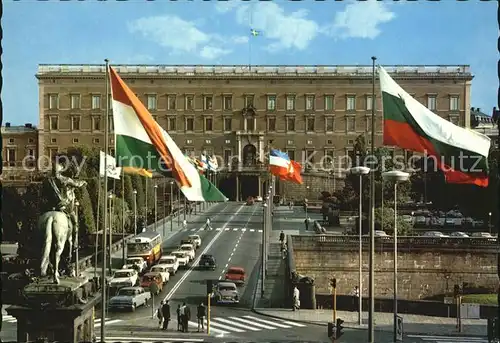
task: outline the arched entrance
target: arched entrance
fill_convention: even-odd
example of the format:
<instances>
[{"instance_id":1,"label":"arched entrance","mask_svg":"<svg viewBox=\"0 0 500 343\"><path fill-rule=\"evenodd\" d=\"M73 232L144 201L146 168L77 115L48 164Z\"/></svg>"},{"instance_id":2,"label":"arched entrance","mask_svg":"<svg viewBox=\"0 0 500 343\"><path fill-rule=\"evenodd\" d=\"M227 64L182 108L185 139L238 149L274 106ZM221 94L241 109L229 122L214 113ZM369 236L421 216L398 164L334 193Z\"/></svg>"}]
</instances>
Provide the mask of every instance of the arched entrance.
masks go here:
<instances>
[{"instance_id":1,"label":"arched entrance","mask_svg":"<svg viewBox=\"0 0 500 343\"><path fill-rule=\"evenodd\" d=\"M255 146L251 144L247 144L243 149L243 165L246 166L250 166L255 164L256 162L256 158L257 150Z\"/></svg>"}]
</instances>

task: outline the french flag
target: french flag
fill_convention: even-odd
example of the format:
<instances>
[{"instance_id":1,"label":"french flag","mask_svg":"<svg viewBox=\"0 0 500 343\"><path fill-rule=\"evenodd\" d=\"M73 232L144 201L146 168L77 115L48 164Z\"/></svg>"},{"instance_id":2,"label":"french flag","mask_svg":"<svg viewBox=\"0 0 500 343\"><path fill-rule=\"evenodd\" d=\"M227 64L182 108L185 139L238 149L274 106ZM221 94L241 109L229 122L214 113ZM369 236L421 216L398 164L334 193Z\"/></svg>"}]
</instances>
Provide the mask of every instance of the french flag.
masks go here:
<instances>
[{"instance_id":1,"label":"french flag","mask_svg":"<svg viewBox=\"0 0 500 343\"><path fill-rule=\"evenodd\" d=\"M280 179L290 181L295 183L302 184L303 183L301 175L301 166L298 162L291 160L287 154L275 149L270 150L269 163L269 169L272 174L279 177Z\"/></svg>"}]
</instances>

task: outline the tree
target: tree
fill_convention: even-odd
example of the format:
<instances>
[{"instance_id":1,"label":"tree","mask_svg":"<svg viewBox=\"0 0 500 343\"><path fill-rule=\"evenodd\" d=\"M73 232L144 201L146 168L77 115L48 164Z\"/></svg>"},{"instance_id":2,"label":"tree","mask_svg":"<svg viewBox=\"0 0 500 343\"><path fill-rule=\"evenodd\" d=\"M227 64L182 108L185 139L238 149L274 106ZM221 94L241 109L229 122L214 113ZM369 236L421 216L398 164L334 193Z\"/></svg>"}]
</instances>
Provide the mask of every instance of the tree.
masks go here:
<instances>
[{"instance_id":1,"label":"tree","mask_svg":"<svg viewBox=\"0 0 500 343\"><path fill-rule=\"evenodd\" d=\"M82 187L78 192L78 197L80 206L79 207L78 219L79 223L79 234L82 236L88 236L88 234L96 232L96 227L95 223L96 217L94 216L94 212L92 206L89 193L86 187Z\"/></svg>"},{"instance_id":2,"label":"tree","mask_svg":"<svg viewBox=\"0 0 500 343\"><path fill-rule=\"evenodd\" d=\"M136 198L137 206L137 211L139 215L142 212L140 211L145 205L145 199L144 186L143 181L141 176L137 175L132 175L131 178L133 190L134 188L137 192ZM134 208L132 205L132 210L134 210Z\"/></svg>"},{"instance_id":3,"label":"tree","mask_svg":"<svg viewBox=\"0 0 500 343\"><path fill-rule=\"evenodd\" d=\"M15 187L3 187L2 216L2 227L6 228L2 237L3 241L16 241L18 237L17 226L17 222L24 217L24 206L23 197Z\"/></svg>"},{"instance_id":4,"label":"tree","mask_svg":"<svg viewBox=\"0 0 500 343\"><path fill-rule=\"evenodd\" d=\"M383 231L392 236L394 232L394 208L387 206L382 207L384 208L375 208L375 229ZM410 234L411 230L411 225L407 222L406 222L402 216L398 215L397 220L398 235L406 235Z\"/></svg>"},{"instance_id":5,"label":"tree","mask_svg":"<svg viewBox=\"0 0 500 343\"><path fill-rule=\"evenodd\" d=\"M125 232L131 232L130 228L132 223L131 216L131 212L126 202L122 198L116 197L113 200L112 218L110 218L112 225L112 229L113 233L122 233L122 208L124 208L125 215L124 220L125 218Z\"/></svg>"},{"instance_id":6,"label":"tree","mask_svg":"<svg viewBox=\"0 0 500 343\"><path fill-rule=\"evenodd\" d=\"M133 195L133 188L132 179L130 175L124 175L124 184L125 192L124 196L128 206L131 209L133 209L134 204Z\"/></svg>"}]
</instances>

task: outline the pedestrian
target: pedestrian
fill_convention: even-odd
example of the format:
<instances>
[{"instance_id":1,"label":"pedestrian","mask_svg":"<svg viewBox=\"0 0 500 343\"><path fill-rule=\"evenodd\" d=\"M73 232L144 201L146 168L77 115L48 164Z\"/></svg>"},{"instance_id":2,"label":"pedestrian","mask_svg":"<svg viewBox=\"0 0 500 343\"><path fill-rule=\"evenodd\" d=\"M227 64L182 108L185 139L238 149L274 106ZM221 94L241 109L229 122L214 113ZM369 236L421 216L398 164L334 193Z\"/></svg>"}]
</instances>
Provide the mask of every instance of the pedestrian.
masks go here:
<instances>
[{"instance_id":1,"label":"pedestrian","mask_svg":"<svg viewBox=\"0 0 500 343\"><path fill-rule=\"evenodd\" d=\"M294 286L293 293L293 311L300 309L300 292L296 286Z\"/></svg>"},{"instance_id":2,"label":"pedestrian","mask_svg":"<svg viewBox=\"0 0 500 343\"><path fill-rule=\"evenodd\" d=\"M309 225L310 221L309 223L309 218L306 218L304 222L305 223L305 227L306 231L309 229Z\"/></svg>"},{"instance_id":3,"label":"pedestrian","mask_svg":"<svg viewBox=\"0 0 500 343\"><path fill-rule=\"evenodd\" d=\"M162 301L161 300L159 308L157 310L157 316L159 323L159 327L161 330L163 323L163 318L164 320L163 313L163 307L162 309L164 302Z\"/></svg>"},{"instance_id":4,"label":"pedestrian","mask_svg":"<svg viewBox=\"0 0 500 343\"><path fill-rule=\"evenodd\" d=\"M171 318L170 315L170 305L168 300L163 304L162 308L163 324L163 330L167 330L168 329L168 325Z\"/></svg>"},{"instance_id":5,"label":"pedestrian","mask_svg":"<svg viewBox=\"0 0 500 343\"><path fill-rule=\"evenodd\" d=\"M177 305L177 331L182 331L182 324L181 309L181 305Z\"/></svg>"},{"instance_id":6,"label":"pedestrian","mask_svg":"<svg viewBox=\"0 0 500 343\"><path fill-rule=\"evenodd\" d=\"M184 219L182 225L183 225L183 229L186 230L187 228L187 221L188 220Z\"/></svg>"},{"instance_id":7,"label":"pedestrian","mask_svg":"<svg viewBox=\"0 0 500 343\"><path fill-rule=\"evenodd\" d=\"M210 226L211 222L209 217L207 217L205 227L206 230L212 230L211 225Z\"/></svg>"},{"instance_id":8,"label":"pedestrian","mask_svg":"<svg viewBox=\"0 0 500 343\"><path fill-rule=\"evenodd\" d=\"M183 324L184 328L184 332L189 332L188 329L188 324L191 318L191 314L189 306L188 306L184 303L185 308L184 311L184 322Z\"/></svg>"},{"instance_id":9,"label":"pedestrian","mask_svg":"<svg viewBox=\"0 0 500 343\"><path fill-rule=\"evenodd\" d=\"M200 323L202 328L201 332L204 332L204 319L206 315L206 310L205 306L203 302L201 302L197 309L198 328L198 332L200 332Z\"/></svg>"},{"instance_id":10,"label":"pedestrian","mask_svg":"<svg viewBox=\"0 0 500 343\"><path fill-rule=\"evenodd\" d=\"M279 238L279 240L281 244L282 246L285 239L284 231L282 230L280 233Z\"/></svg>"},{"instance_id":11,"label":"pedestrian","mask_svg":"<svg viewBox=\"0 0 500 343\"><path fill-rule=\"evenodd\" d=\"M358 311L359 307L360 295L359 287L357 286L355 286L353 290L352 295L353 311Z\"/></svg>"},{"instance_id":12,"label":"pedestrian","mask_svg":"<svg viewBox=\"0 0 500 343\"><path fill-rule=\"evenodd\" d=\"M185 311L186 305L184 302L180 307L180 318L181 328L181 332L184 332L185 330Z\"/></svg>"}]
</instances>

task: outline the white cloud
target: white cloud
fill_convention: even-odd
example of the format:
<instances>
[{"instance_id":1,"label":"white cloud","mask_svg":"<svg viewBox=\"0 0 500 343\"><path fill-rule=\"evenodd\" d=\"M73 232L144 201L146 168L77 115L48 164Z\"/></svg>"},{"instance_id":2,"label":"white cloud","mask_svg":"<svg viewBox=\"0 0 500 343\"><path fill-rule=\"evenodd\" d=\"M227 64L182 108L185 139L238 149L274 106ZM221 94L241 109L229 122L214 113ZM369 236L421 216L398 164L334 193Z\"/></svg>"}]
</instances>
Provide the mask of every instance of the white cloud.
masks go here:
<instances>
[{"instance_id":1,"label":"white cloud","mask_svg":"<svg viewBox=\"0 0 500 343\"><path fill-rule=\"evenodd\" d=\"M212 46L205 46L201 49L200 54L200 56L204 58L212 60L217 58L228 54L232 52L231 50L225 49L220 48Z\"/></svg>"},{"instance_id":2,"label":"white cloud","mask_svg":"<svg viewBox=\"0 0 500 343\"><path fill-rule=\"evenodd\" d=\"M342 38L365 38L372 39L378 36L381 32L379 25L390 21L396 17L394 13L390 11L387 4L377 1L365 1L359 2L351 3L346 6L344 11L336 13L334 19L333 25L326 28L328 34Z\"/></svg>"},{"instance_id":3,"label":"white cloud","mask_svg":"<svg viewBox=\"0 0 500 343\"><path fill-rule=\"evenodd\" d=\"M249 41L249 37L247 36L233 36L232 38L231 36L231 41L236 44L244 44L248 42Z\"/></svg>"},{"instance_id":4,"label":"white cloud","mask_svg":"<svg viewBox=\"0 0 500 343\"><path fill-rule=\"evenodd\" d=\"M314 38L318 35L320 28L316 22L306 17L308 12L304 10L297 11L287 14L282 7L272 2L258 2L255 6L247 5L238 7L236 11L236 19L239 24L252 26L252 27L263 34L255 39L259 39L264 38L272 41L268 46L269 50L289 49L294 48L300 50L304 50Z\"/></svg>"}]
</instances>

